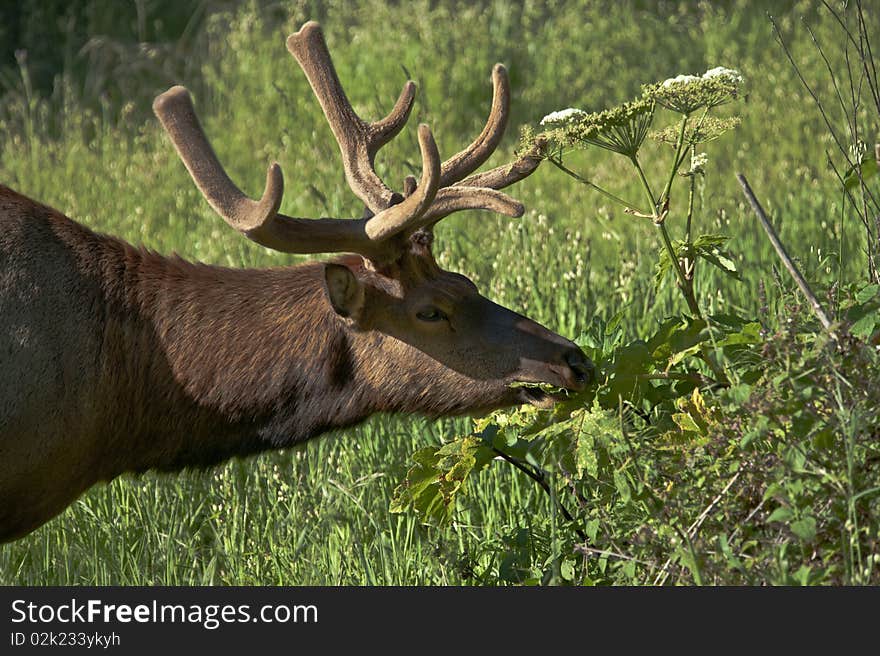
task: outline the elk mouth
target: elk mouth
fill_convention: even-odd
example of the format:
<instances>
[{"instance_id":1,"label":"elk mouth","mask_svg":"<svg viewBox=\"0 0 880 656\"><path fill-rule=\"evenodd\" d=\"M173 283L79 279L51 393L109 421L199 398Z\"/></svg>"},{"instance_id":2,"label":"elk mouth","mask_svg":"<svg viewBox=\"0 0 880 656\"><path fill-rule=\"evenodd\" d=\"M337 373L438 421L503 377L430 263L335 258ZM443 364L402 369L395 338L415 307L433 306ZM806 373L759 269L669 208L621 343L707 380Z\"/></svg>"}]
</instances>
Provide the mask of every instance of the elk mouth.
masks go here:
<instances>
[{"instance_id":1,"label":"elk mouth","mask_svg":"<svg viewBox=\"0 0 880 656\"><path fill-rule=\"evenodd\" d=\"M524 383L518 382L510 386L515 392L516 400L522 404L529 404L542 409L549 409L553 407L557 401L561 400L567 396L567 391L563 389L550 385L541 383Z\"/></svg>"}]
</instances>

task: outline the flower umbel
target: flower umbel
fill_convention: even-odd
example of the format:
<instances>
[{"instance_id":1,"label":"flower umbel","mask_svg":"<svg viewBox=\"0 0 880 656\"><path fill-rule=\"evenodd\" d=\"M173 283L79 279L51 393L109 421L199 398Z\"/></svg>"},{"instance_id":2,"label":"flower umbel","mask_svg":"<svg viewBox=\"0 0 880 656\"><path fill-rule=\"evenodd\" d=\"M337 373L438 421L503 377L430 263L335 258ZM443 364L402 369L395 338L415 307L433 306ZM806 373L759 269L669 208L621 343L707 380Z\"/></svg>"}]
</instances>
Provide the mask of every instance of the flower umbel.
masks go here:
<instances>
[{"instance_id":1,"label":"flower umbel","mask_svg":"<svg viewBox=\"0 0 880 656\"><path fill-rule=\"evenodd\" d=\"M739 126L741 122L740 117L732 117L719 119L711 116L706 116L687 125L683 143L690 145L705 143L716 139L726 132ZM656 141L675 146L679 137L679 126L668 126L660 130L651 132L650 137Z\"/></svg>"},{"instance_id":2,"label":"flower umbel","mask_svg":"<svg viewBox=\"0 0 880 656\"><path fill-rule=\"evenodd\" d=\"M677 85L689 84L694 82L698 82L701 78L691 75L679 75L674 78L670 78L666 80L661 83L661 87L665 88L669 87L673 87Z\"/></svg>"},{"instance_id":3,"label":"flower umbel","mask_svg":"<svg viewBox=\"0 0 880 656\"><path fill-rule=\"evenodd\" d=\"M700 108L711 108L728 102L738 97L745 80L737 70L720 67L716 67L706 71L701 77L690 75L680 75L662 82L644 86L643 91L645 97L651 98L661 105L673 111L687 115Z\"/></svg>"},{"instance_id":4,"label":"flower umbel","mask_svg":"<svg viewBox=\"0 0 880 656\"><path fill-rule=\"evenodd\" d=\"M716 67L706 71L701 78L708 79L719 77L724 78L737 85L741 85L744 84L744 79L740 73L736 70L723 67Z\"/></svg>"},{"instance_id":5,"label":"flower umbel","mask_svg":"<svg viewBox=\"0 0 880 656\"><path fill-rule=\"evenodd\" d=\"M595 145L605 149L631 157L635 156L646 136L654 114L654 102L649 99L641 98L604 111L589 114L582 112L578 115L570 114L567 121L545 133L548 138L561 147L572 146Z\"/></svg>"},{"instance_id":6,"label":"flower umbel","mask_svg":"<svg viewBox=\"0 0 880 656\"><path fill-rule=\"evenodd\" d=\"M690 169L688 172L689 175L701 174L705 172L705 167L708 162L708 157L706 153L696 153L692 155Z\"/></svg>"},{"instance_id":7,"label":"flower umbel","mask_svg":"<svg viewBox=\"0 0 880 656\"><path fill-rule=\"evenodd\" d=\"M555 111L543 117L540 122L540 125L544 125L566 123L585 115L587 113L582 110L574 108L566 108L566 109Z\"/></svg>"}]
</instances>

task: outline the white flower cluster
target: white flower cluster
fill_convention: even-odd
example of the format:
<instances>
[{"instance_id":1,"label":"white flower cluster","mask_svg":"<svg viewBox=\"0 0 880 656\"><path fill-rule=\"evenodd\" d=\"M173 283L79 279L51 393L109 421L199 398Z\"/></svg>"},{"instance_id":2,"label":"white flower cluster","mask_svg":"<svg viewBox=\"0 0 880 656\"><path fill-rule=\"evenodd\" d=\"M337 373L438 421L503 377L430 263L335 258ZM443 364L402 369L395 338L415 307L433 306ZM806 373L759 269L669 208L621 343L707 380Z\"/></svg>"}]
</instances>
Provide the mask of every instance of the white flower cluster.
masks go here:
<instances>
[{"instance_id":1,"label":"white flower cluster","mask_svg":"<svg viewBox=\"0 0 880 656\"><path fill-rule=\"evenodd\" d=\"M577 117L586 114L583 110L572 108L566 108L566 109L555 111L543 117L540 122L540 125L543 125L553 123L565 123Z\"/></svg>"},{"instance_id":2,"label":"white flower cluster","mask_svg":"<svg viewBox=\"0 0 880 656\"><path fill-rule=\"evenodd\" d=\"M705 166L708 162L708 157L706 153L698 153L692 157L691 161L690 174L701 173L704 171Z\"/></svg>"},{"instance_id":3,"label":"white flower cluster","mask_svg":"<svg viewBox=\"0 0 880 656\"><path fill-rule=\"evenodd\" d=\"M718 66L708 70L702 75L703 79L709 79L715 77L726 77L732 82L738 85L743 84L744 80L743 76L736 70Z\"/></svg>"},{"instance_id":4,"label":"white flower cluster","mask_svg":"<svg viewBox=\"0 0 880 656\"><path fill-rule=\"evenodd\" d=\"M744 79L740 73L736 70L719 66L708 70L700 77L692 75L681 75L665 80L660 86L665 87L681 84L688 84L699 81L702 79L711 79L717 77L725 77L731 82L737 85L743 84Z\"/></svg>"},{"instance_id":5,"label":"white flower cluster","mask_svg":"<svg viewBox=\"0 0 880 656\"><path fill-rule=\"evenodd\" d=\"M697 81L701 78L691 75L679 75L674 78L670 78L664 81L661 86L664 87L668 87L677 84L689 84L693 82Z\"/></svg>"}]
</instances>

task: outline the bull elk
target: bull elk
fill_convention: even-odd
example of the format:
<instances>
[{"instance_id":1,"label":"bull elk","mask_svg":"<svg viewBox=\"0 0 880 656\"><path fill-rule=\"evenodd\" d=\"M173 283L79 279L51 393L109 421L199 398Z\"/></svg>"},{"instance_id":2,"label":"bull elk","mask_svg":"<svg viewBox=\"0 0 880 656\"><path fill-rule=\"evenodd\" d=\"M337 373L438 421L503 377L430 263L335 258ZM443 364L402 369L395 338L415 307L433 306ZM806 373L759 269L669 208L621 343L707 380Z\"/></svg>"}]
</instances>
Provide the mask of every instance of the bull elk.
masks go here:
<instances>
[{"instance_id":1,"label":"bull elk","mask_svg":"<svg viewBox=\"0 0 880 656\"><path fill-rule=\"evenodd\" d=\"M279 165L269 166L264 193L257 202L246 197L228 177L203 132L186 89L177 85L155 99L154 109L194 181L212 208L231 226L262 246L288 253L349 253L331 261L259 270L236 270L168 258L93 232L56 211L0 185L0 529L0 542L19 538L51 519L91 486L126 472L171 471L213 465L229 458L294 445L332 429L351 426L378 412L421 413L428 416L474 413L521 403L550 404L554 398L534 388L512 385L521 380L578 390L589 382L593 365L572 342L480 295L469 278L440 269L431 254L432 230L439 220L458 210L481 209L520 217L523 206L498 190L528 176L541 160L533 153L487 172L475 173L497 147L508 119L510 95L505 67L494 66L492 107L484 130L466 149L442 162L428 126L417 127L422 164L421 179L406 178L402 194L393 192L376 174L373 163L378 150L402 130L414 103L415 83L407 82L389 115L370 124L355 114L339 82L319 25L310 21L287 39L287 47L304 71L340 147L347 183L367 208L362 219L297 219L279 213L284 183Z\"/></svg>"}]
</instances>

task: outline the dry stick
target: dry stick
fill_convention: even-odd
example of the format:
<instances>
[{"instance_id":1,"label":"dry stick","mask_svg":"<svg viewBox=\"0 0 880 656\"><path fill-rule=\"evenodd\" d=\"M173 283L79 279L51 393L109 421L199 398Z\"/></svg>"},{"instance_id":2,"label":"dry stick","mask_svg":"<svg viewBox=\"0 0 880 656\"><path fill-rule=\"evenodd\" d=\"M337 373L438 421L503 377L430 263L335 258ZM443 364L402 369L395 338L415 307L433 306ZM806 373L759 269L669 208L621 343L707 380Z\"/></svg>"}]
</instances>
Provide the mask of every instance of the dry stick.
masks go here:
<instances>
[{"instance_id":1,"label":"dry stick","mask_svg":"<svg viewBox=\"0 0 880 656\"><path fill-rule=\"evenodd\" d=\"M796 267L787 253L776 232L769 220L764 210L756 198L744 175L737 172L737 177L750 204L767 234L770 241L784 265L812 307L821 324L832 338L836 341L838 337L832 326L832 323L806 281Z\"/></svg>"},{"instance_id":2,"label":"dry stick","mask_svg":"<svg viewBox=\"0 0 880 656\"><path fill-rule=\"evenodd\" d=\"M629 561L648 566L652 564L646 561L640 560L630 556L612 551L594 548L583 545L575 545L574 550L582 553L586 555L592 555L609 557Z\"/></svg>"},{"instance_id":3,"label":"dry stick","mask_svg":"<svg viewBox=\"0 0 880 656\"><path fill-rule=\"evenodd\" d=\"M737 471L720 492L701 513L695 521L691 524L683 535L690 539L694 538L705 520L718 503L740 476L741 471ZM662 585L668 579L669 573L669 568L672 562L673 556L670 556L661 568L660 572L654 580L654 585Z\"/></svg>"}]
</instances>

